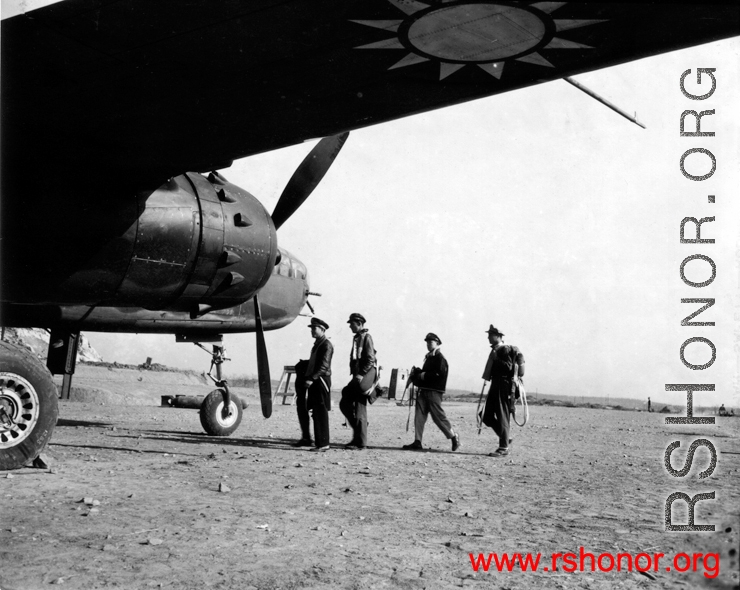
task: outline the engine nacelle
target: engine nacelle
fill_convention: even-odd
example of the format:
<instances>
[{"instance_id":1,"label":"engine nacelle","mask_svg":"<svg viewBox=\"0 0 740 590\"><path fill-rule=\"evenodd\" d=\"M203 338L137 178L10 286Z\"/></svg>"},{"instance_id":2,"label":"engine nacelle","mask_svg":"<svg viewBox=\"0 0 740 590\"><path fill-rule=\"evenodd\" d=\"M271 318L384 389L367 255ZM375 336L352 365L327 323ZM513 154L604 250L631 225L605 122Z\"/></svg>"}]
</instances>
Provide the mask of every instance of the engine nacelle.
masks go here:
<instances>
[{"instance_id":1,"label":"engine nacelle","mask_svg":"<svg viewBox=\"0 0 740 590\"><path fill-rule=\"evenodd\" d=\"M207 178L193 172L172 179L152 192L141 193L128 206L133 223L120 236L113 236L61 285L64 300L88 305L133 306L154 310L171 310L188 311L195 317L210 310L232 307L247 300L266 283L275 264L278 250L275 227L269 214L255 197L214 173Z\"/></svg>"}]
</instances>

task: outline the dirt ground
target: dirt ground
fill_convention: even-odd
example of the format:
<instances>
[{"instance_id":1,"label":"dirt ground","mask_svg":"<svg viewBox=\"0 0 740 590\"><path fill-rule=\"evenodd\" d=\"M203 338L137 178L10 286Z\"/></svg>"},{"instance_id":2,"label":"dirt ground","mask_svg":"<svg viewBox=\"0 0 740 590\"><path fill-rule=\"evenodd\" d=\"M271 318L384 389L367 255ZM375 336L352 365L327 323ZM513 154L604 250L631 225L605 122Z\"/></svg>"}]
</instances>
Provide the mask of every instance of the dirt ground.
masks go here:
<instances>
[{"instance_id":1,"label":"dirt ground","mask_svg":"<svg viewBox=\"0 0 740 590\"><path fill-rule=\"evenodd\" d=\"M497 446L491 429L476 436L474 403L446 403L447 414L461 433L462 447L456 454L430 419L424 439L427 452L402 451L400 446L413 440L413 431L405 433L408 409L383 398L369 408L370 449L355 452L340 447L351 438L336 404L330 416L333 449L323 454L289 446L299 435L294 406L276 405L272 419L262 419L255 391L239 390L250 404L240 428L230 439L204 436L196 411L140 405L103 405L99 402L61 402L59 421L48 452L53 461L51 470L25 468L0 475L0 589L38 589L52 584L67 588L278 589L303 588L604 588L730 588L738 586L738 533L740 529L740 419L719 419L715 426L668 427L660 414L557 407L532 407L528 425L516 429L512 455L504 459L486 456ZM543 571L553 553L578 552L580 546L588 553L665 553L667 561L680 552L721 554L719 577L704 578L701 561L697 572L665 571L670 561L647 573ZM696 522L717 524L715 533L666 533L663 526L665 498L676 490L693 494L715 490L716 500L697 503ZM700 482L697 474L708 465L706 450L698 451L689 478L675 479L663 467L664 450L674 439L683 442L672 463L680 467L690 442L697 438L709 438L718 449L719 459L713 476ZM469 553L540 552L543 558L538 572L473 571ZM157 394L175 393L178 386L157 385ZM683 507L676 511L676 520L687 518Z\"/></svg>"}]
</instances>

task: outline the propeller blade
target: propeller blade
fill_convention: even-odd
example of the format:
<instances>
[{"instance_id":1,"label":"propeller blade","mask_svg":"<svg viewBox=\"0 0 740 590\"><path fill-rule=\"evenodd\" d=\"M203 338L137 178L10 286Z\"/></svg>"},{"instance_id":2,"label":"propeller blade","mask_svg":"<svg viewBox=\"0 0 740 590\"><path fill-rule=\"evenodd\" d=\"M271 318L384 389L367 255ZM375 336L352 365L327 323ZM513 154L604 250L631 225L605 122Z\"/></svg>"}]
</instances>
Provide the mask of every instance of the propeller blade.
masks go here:
<instances>
[{"instance_id":1,"label":"propeller blade","mask_svg":"<svg viewBox=\"0 0 740 590\"><path fill-rule=\"evenodd\" d=\"M271 382L268 357L262 324L259 302L256 293L254 299L254 304L256 324L257 352L258 379L262 411L264 418L269 418L272 413L272 397Z\"/></svg>"},{"instance_id":2,"label":"propeller blade","mask_svg":"<svg viewBox=\"0 0 740 590\"><path fill-rule=\"evenodd\" d=\"M329 169L348 137L349 131L341 134L324 138L315 146L295 171L285 188L276 206L272 216L276 230L298 209L313 191Z\"/></svg>"}]
</instances>

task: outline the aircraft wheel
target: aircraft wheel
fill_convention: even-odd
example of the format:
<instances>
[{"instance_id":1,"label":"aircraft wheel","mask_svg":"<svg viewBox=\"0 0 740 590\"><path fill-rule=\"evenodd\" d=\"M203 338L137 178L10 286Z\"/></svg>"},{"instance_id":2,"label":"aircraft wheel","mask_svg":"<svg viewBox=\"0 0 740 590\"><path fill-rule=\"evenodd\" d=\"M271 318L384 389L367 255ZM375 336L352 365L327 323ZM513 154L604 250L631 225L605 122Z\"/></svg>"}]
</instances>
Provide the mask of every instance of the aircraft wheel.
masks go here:
<instances>
[{"instance_id":1,"label":"aircraft wheel","mask_svg":"<svg viewBox=\"0 0 740 590\"><path fill-rule=\"evenodd\" d=\"M58 417L58 393L50 373L44 364L30 352L22 348L0 340L0 470L8 470L20 468L39 455L50 439Z\"/></svg>"},{"instance_id":2,"label":"aircraft wheel","mask_svg":"<svg viewBox=\"0 0 740 590\"><path fill-rule=\"evenodd\" d=\"M241 401L237 396L232 393L230 397L230 403L227 416L223 417L223 412L224 404L222 390L216 389L210 393L204 400L199 411L201 423L207 434L214 436L227 436L233 433L238 427L242 419L243 412Z\"/></svg>"}]
</instances>

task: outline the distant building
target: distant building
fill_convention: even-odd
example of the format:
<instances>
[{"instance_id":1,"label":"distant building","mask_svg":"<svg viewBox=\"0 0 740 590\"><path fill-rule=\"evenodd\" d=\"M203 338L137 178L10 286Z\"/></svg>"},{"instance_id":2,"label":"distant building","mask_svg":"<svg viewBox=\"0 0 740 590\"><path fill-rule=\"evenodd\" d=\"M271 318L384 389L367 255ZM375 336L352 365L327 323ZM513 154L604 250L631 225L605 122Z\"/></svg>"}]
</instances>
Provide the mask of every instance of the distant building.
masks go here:
<instances>
[{"instance_id":1,"label":"distant building","mask_svg":"<svg viewBox=\"0 0 740 590\"><path fill-rule=\"evenodd\" d=\"M390 382L388 388L388 399L394 399L403 395L408 382L408 375L409 371L405 369L401 369L393 368L391 372Z\"/></svg>"}]
</instances>

